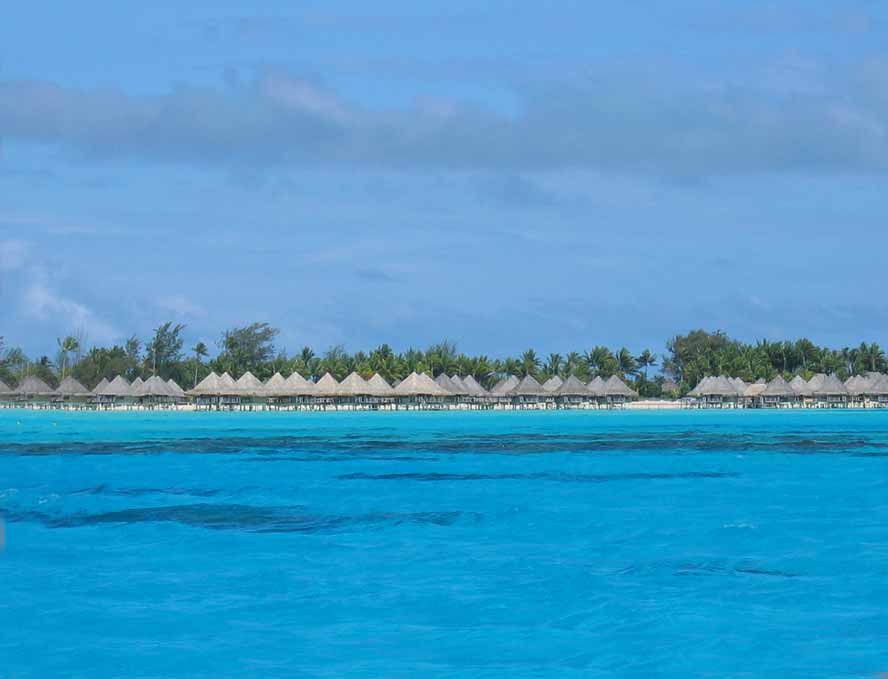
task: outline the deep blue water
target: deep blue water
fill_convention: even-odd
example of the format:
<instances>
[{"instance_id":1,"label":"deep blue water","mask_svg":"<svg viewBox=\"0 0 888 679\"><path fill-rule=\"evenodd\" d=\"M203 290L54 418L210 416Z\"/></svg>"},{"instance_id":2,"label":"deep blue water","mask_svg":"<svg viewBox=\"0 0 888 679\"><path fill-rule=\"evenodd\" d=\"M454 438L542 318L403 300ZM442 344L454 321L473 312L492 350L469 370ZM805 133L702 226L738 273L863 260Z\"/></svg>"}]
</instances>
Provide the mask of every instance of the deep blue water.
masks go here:
<instances>
[{"instance_id":1,"label":"deep blue water","mask_svg":"<svg viewBox=\"0 0 888 679\"><path fill-rule=\"evenodd\" d=\"M654 412L278 414L94 414L0 411L0 510L5 518L6 546L0 557L0 677L206 677L875 677L888 670L888 412Z\"/></svg>"}]
</instances>

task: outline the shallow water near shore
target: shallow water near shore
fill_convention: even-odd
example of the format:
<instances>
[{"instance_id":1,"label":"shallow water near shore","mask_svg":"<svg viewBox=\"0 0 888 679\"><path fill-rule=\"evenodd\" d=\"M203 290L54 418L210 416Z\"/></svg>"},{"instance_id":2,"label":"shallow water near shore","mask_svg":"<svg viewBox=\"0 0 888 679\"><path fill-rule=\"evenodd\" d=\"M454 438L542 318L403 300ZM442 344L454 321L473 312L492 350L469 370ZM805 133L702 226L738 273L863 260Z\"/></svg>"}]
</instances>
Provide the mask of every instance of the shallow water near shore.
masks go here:
<instances>
[{"instance_id":1,"label":"shallow water near shore","mask_svg":"<svg viewBox=\"0 0 888 679\"><path fill-rule=\"evenodd\" d=\"M7 545L0 557L0 676L19 677L869 677L888 671L888 411L782 411L330 413L73 413L0 410L0 503Z\"/></svg>"}]
</instances>

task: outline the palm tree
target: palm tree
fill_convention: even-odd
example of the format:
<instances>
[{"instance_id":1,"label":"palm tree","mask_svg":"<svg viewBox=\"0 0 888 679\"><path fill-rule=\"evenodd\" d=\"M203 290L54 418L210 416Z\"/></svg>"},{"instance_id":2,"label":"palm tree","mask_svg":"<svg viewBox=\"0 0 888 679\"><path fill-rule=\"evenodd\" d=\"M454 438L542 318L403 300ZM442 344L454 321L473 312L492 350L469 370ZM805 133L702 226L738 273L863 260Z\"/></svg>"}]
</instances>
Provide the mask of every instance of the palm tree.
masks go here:
<instances>
[{"instance_id":1,"label":"palm tree","mask_svg":"<svg viewBox=\"0 0 888 679\"><path fill-rule=\"evenodd\" d=\"M635 359L627 348L623 346L616 355L618 370L625 376L634 376L637 372L638 365Z\"/></svg>"},{"instance_id":2,"label":"palm tree","mask_svg":"<svg viewBox=\"0 0 888 679\"><path fill-rule=\"evenodd\" d=\"M556 353L550 353L548 357L545 369L546 376L552 377L560 374L562 369L563 360L560 354Z\"/></svg>"},{"instance_id":3,"label":"palm tree","mask_svg":"<svg viewBox=\"0 0 888 679\"><path fill-rule=\"evenodd\" d=\"M61 365L61 380L65 378L70 353L79 351L80 346L78 340L72 336L68 336L63 339L57 339L57 343L59 347L59 357Z\"/></svg>"},{"instance_id":4,"label":"palm tree","mask_svg":"<svg viewBox=\"0 0 888 679\"><path fill-rule=\"evenodd\" d=\"M208 356L208 349L204 342L198 342L193 349L195 356L194 383L194 387L197 387L198 371L199 368L202 364L200 359Z\"/></svg>"},{"instance_id":5,"label":"palm tree","mask_svg":"<svg viewBox=\"0 0 888 679\"><path fill-rule=\"evenodd\" d=\"M657 361L657 357L649 349L645 349L637 358L636 360L639 366L643 368L644 372L644 380L647 381L648 377L648 367L652 367L656 365Z\"/></svg>"},{"instance_id":6,"label":"palm tree","mask_svg":"<svg viewBox=\"0 0 888 679\"><path fill-rule=\"evenodd\" d=\"M521 372L523 376L532 376L538 372L541 363L536 354L535 350L531 348L524 352L521 359L520 373Z\"/></svg>"}]
</instances>

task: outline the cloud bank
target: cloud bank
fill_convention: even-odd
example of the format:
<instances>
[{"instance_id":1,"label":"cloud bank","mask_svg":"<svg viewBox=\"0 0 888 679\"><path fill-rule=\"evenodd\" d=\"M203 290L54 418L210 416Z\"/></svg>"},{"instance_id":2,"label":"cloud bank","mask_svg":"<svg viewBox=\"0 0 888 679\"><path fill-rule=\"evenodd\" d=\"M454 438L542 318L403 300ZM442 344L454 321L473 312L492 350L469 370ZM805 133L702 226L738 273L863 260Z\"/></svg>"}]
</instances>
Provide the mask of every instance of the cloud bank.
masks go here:
<instances>
[{"instance_id":1,"label":"cloud bank","mask_svg":"<svg viewBox=\"0 0 888 679\"><path fill-rule=\"evenodd\" d=\"M711 176L780 171L880 173L888 169L888 65L879 61L852 65L846 72L822 72L816 68L773 70L732 81L699 73L683 74L668 68L593 72L584 77L515 85L516 111L507 114L451 100L417 100L407 107L371 108L322 85L279 70L264 70L249 82L218 87L179 87L161 96L137 96L118 89L81 89L39 80L0 80L0 140L53 145L97 159L131 159L160 163L217 164L268 166L348 166L390 169L479 170L522 172L568 169L585 169L678 176Z\"/></svg>"}]
</instances>

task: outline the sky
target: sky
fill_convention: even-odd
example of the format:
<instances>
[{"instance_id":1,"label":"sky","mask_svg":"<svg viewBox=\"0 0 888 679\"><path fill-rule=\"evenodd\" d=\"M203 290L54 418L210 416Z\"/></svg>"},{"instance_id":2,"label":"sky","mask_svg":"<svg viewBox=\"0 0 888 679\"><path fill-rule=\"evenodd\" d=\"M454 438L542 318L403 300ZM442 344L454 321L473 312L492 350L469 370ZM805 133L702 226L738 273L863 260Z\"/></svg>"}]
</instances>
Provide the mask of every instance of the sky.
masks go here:
<instances>
[{"instance_id":1,"label":"sky","mask_svg":"<svg viewBox=\"0 0 888 679\"><path fill-rule=\"evenodd\" d=\"M853 0L558 2L407 2L158 1L154 2L12 3L0 25L0 336L33 354L54 351L56 338L80 330L91 343L107 344L136 334L144 338L166 320L185 324L188 341L214 344L224 329L263 320L281 329L278 347L369 349L385 341L400 350L449 339L464 351L504 357L534 346L540 352L584 351L598 344L662 351L668 337L694 328L719 329L744 340L808 337L829 346L888 340L888 303L884 275L888 253L888 4Z\"/></svg>"}]
</instances>

